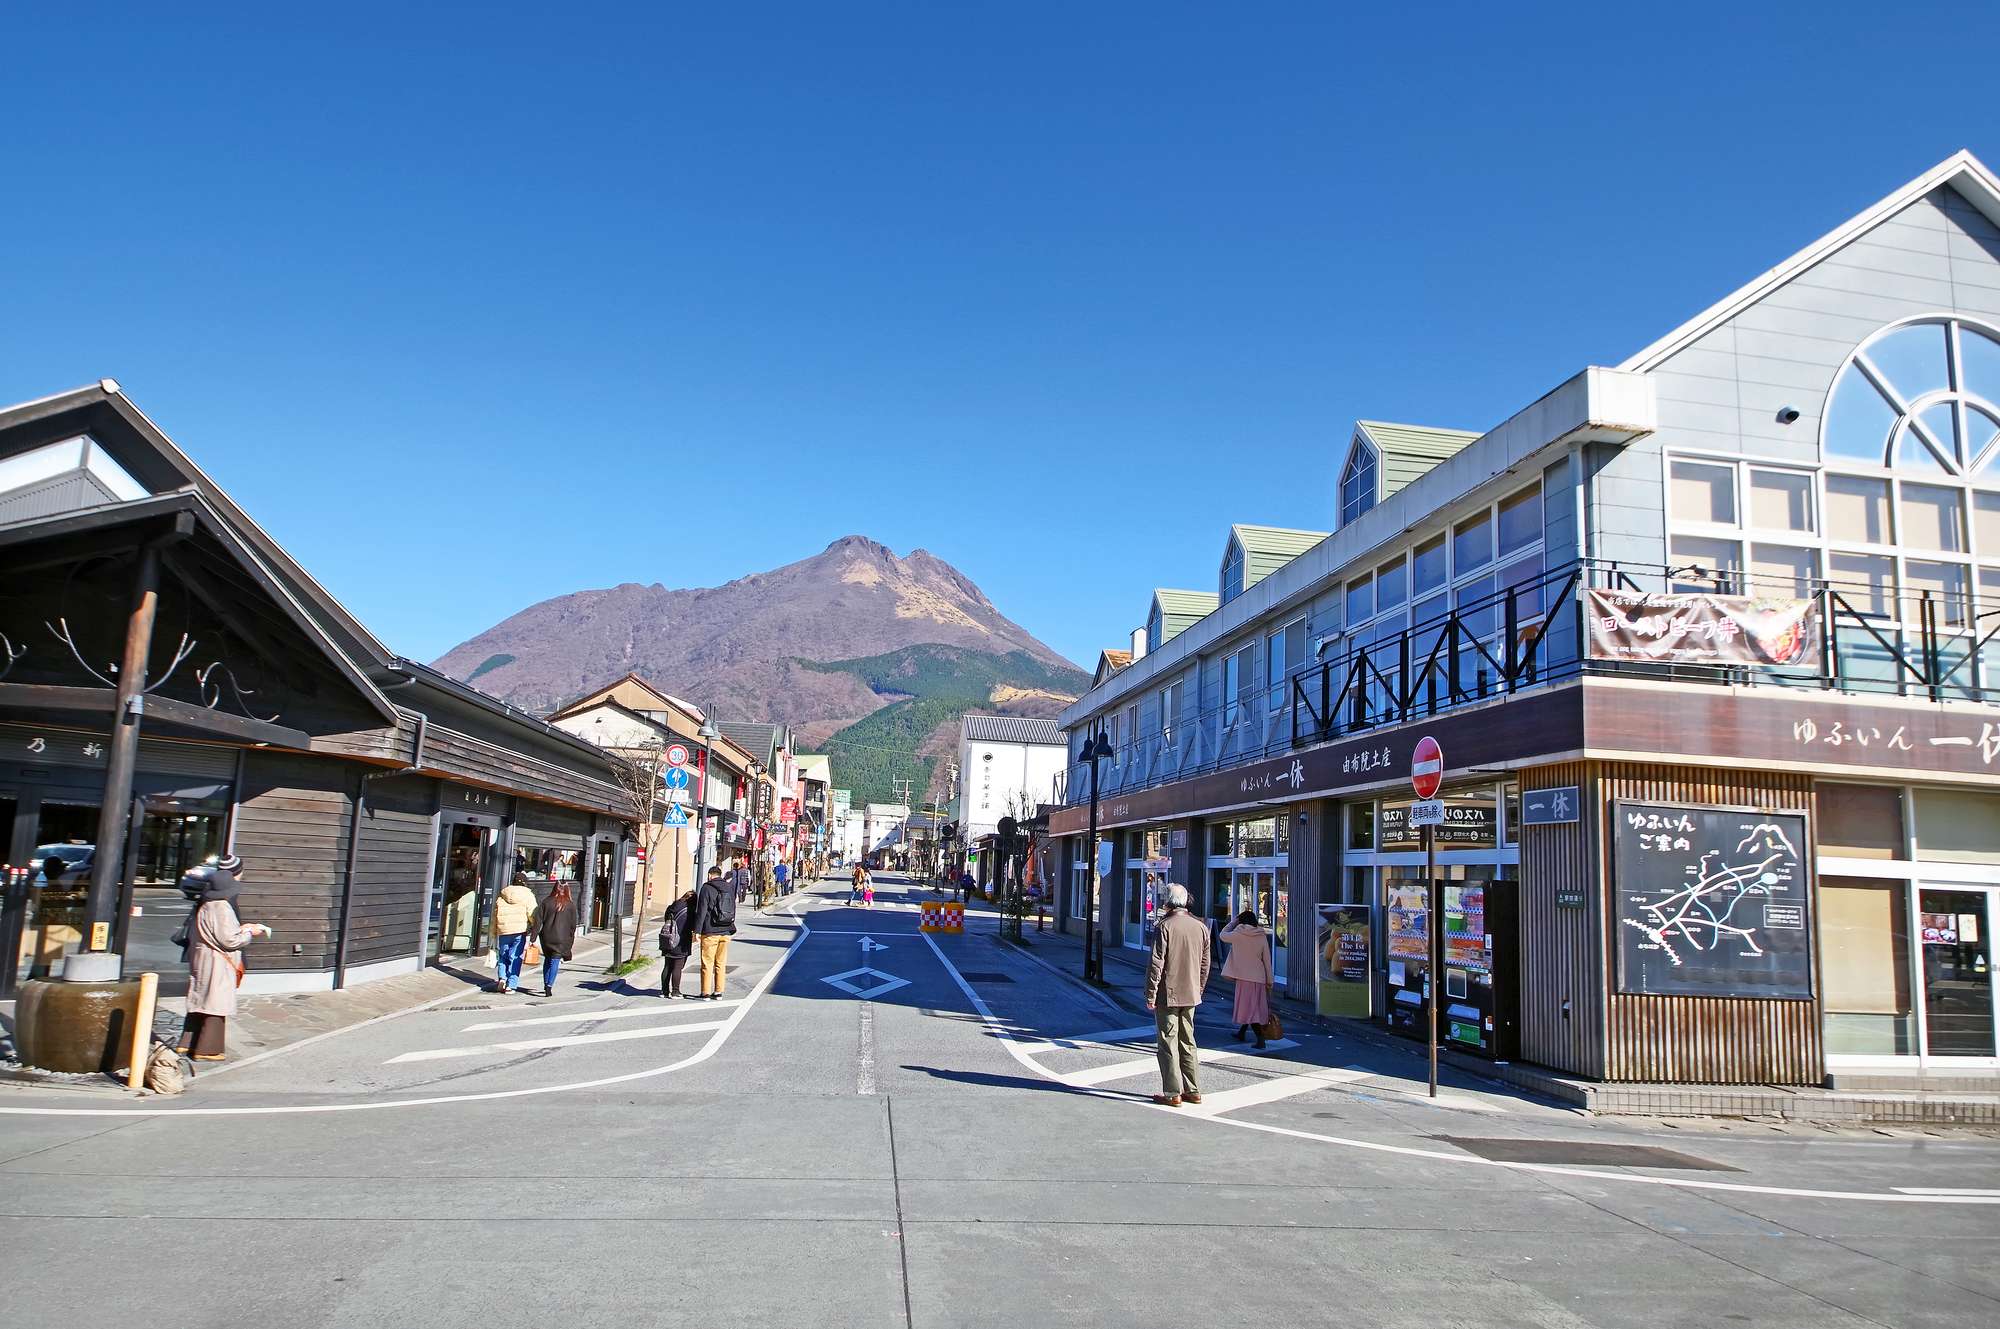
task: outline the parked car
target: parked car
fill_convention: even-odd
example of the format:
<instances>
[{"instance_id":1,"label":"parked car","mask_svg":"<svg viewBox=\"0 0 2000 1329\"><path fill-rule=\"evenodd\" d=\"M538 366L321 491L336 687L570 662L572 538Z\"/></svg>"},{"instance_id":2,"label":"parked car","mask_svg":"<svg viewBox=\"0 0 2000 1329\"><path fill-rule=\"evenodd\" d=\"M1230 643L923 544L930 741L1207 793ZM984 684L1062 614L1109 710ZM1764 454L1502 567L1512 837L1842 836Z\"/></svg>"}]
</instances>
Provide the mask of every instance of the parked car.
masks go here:
<instances>
[{"instance_id":1,"label":"parked car","mask_svg":"<svg viewBox=\"0 0 2000 1329\"><path fill-rule=\"evenodd\" d=\"M76 842L40 845L33 852L31 886L42 886L46 884L42 864L50 856L62 859L67 865L61 876L61 885L70 889L79 889L79 883L86 881L94 865L95 845Z\"/></svg>"}]
</instances>

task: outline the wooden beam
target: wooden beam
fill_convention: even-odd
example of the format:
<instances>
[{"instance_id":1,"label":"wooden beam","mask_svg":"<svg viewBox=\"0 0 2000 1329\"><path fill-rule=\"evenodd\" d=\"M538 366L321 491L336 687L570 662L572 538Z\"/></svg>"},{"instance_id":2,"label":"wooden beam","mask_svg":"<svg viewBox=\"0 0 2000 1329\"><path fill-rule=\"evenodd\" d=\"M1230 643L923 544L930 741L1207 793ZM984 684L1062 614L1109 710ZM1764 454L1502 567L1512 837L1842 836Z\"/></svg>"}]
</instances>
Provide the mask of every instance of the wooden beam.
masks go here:
<instances>
[{"instance_id":1,"label":"wooden beam","mask_svg":"<svg viewBox=\"0 0 2000 1329\"><path fill-rule=\"evenodd\" d=\"M311 737L303 731L265 721L234 715L150 694L144 698L145 713L161 722L252 743L303 749L310 749ZM117 694L113 689L0 683L0 708L112 713L116 708Z\"/></svg>"}]
</instances>

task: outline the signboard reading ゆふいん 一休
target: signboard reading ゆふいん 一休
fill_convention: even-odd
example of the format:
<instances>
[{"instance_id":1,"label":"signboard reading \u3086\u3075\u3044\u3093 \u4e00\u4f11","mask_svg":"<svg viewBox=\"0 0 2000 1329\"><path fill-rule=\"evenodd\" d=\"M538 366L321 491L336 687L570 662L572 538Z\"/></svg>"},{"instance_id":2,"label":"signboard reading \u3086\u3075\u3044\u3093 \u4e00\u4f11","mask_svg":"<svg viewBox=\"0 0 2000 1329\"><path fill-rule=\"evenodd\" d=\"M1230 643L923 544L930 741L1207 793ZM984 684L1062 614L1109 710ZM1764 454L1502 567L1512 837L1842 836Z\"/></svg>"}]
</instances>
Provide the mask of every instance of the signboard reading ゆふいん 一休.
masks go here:
<instances>
[{"instance_id":1,"label":"signboard reading \u3086\u3075\u3044\u3093 \u4e00\u4f11","mask_svg":"<svg viewBox=\"0 0 2000 1329\"><path fill-rule=\"evenodd\" d=\"M1615 892L1621 992L1642 994L1807 999L1812 995L1806 876L1802 855L1806 828L1803 814L1619 801L1613 808L1616 873Z\"/></svg>"}]
</instances>

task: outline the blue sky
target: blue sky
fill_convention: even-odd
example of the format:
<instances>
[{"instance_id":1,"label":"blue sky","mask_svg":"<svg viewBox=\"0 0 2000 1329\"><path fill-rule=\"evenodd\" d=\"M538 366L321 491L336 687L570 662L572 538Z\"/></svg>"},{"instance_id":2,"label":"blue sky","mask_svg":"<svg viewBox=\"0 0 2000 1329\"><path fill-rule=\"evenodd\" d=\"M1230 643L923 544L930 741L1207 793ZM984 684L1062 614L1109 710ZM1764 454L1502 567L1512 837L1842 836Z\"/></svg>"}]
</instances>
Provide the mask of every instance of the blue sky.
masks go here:
<instances>
[{"instance_id":1,"label":"blue sky","mask_svg":"<svg viewBox=\"0 0 2000 1329\"><path fill-rule=\"evenodd\" d=\"M1356 418L1488 428L1589 363L1614 363L1959 148L2000 163L2000 108L1968 74L2000 38L2000 5L1882 5L756 4L695 6L22 6L0 19L10 74L0 85L0 398L18 402L110 376L395 650L426 660L539 599L627 581L706 586L805 557L850 532L945 557L1030 630L1086 666L1140 623L1153 586L1211 587L1229 521L1327 529L1337 459Z\"/></svg>"}]
</instances>

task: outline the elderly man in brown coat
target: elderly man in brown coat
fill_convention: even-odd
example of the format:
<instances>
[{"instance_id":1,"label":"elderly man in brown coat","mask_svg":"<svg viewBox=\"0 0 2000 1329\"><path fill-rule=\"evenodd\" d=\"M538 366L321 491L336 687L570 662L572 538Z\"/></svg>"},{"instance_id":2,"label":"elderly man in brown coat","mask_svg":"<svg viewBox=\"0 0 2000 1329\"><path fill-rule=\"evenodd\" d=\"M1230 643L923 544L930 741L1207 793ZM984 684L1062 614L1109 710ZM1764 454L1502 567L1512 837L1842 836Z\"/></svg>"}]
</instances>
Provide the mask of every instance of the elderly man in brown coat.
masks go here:
<instances>
[{"instance_id":1,"label":"elderly man in brown coat","mask_svg":"<svg viewBox=\"0 0 2000 1329\"><path fill-rule=\"evenodd\" d=\"M1153 1096L1153 1102L1168 1106L1201 1102L1198 1080L1198 1050L1193 1029L1193 1009L1201 1003L1210 967L1210 938L1205 924L1188 913L1189 897L1185 887L1177 884L1166 888L1161 916L1157 923L1145 991L1147 1007L1156 1013L1157 1053L1164 1092Z\"/></svg>"}]
</instances>

